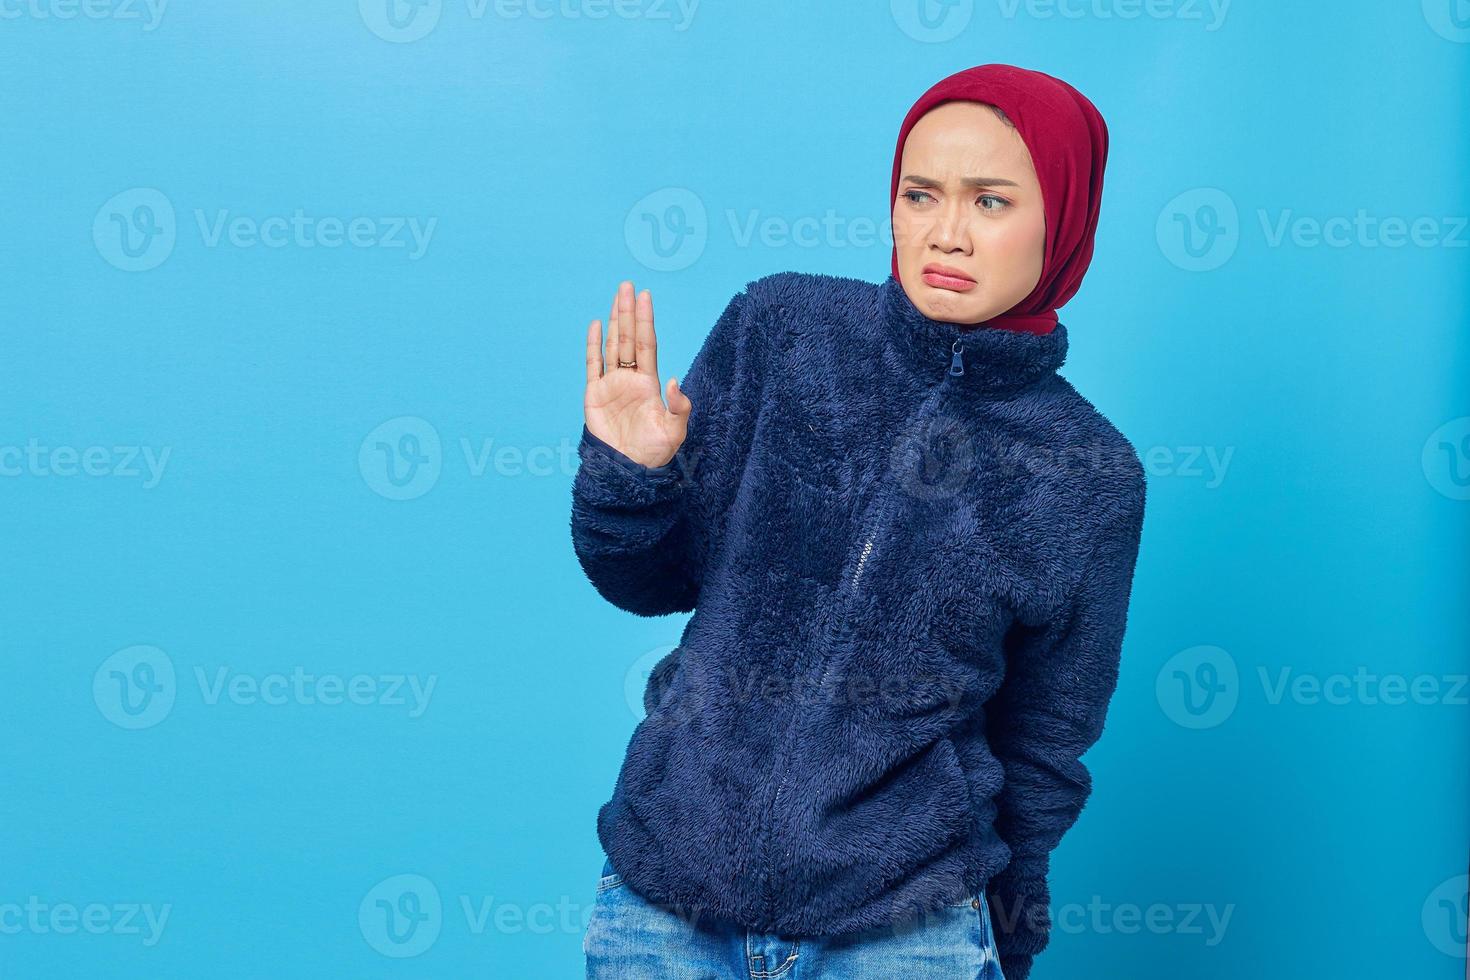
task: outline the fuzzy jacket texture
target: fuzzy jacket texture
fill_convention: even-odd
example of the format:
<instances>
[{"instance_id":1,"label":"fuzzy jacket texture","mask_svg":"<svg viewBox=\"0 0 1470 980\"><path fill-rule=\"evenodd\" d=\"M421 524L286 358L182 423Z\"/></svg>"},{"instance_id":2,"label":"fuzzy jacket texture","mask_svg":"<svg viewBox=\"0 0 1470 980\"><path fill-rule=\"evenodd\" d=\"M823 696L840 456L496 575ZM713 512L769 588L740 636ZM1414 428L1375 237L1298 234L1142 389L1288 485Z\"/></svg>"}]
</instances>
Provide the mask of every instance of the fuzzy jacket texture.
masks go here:
<instances>
[{"instance_id":1,"label":"fuzzy jacket texture","mask_svg":"<svg viewBox=\"0 0 1470 980\"><path fill-rule=\"evenodd\" d=\"M1048 856L1078 817L1092 785L1080 756L1099 738L1116 680L1144 511L1145 474L1133 446L1057 372L1068 350L1064 324L1043 335L963 327L924 316L891 274L883 283L785 271L749 282L727 305L681 382L694 404L685 443L669 464L646 468L582 427L570 528L577 558L597 591L617 607L646 617L692 611L676 648L654 667L614 790L597 815L598 837L617 872L646 898L772 933L821 936L884 927L985 888L1006 978L1024 980L1049 934Z\"/></svg>"}]
</instances>

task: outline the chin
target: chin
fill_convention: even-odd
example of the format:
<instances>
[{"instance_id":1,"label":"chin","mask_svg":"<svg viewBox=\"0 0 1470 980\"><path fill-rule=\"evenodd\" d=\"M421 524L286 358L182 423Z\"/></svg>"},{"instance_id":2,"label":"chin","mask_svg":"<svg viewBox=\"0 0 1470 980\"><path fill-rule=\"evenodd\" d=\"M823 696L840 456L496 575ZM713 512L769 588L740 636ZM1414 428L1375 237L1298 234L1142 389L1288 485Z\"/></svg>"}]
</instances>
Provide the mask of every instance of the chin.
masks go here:
<instances>
[{"instance_id":1,"label":"chin","mask_svg":"<svg viewBox=\"0 0 1470 980\"><path fill-rule=\"evenodd\" d=\"M959 294L953 291L921 284L923 289L924 313L932 319L962 323L974 323L984 319L984 301L971 294Z\"/></svg>"}]
</instances>

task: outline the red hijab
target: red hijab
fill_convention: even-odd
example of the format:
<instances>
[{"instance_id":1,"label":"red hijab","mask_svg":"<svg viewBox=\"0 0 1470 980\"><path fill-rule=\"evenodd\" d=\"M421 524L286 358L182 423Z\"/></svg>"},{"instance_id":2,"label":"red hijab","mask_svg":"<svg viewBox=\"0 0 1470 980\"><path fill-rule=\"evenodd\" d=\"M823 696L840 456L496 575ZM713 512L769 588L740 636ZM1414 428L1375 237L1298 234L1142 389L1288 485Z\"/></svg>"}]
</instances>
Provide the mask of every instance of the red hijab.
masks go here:
<instances>
[{"instance_id":1,"label":"red hijab","mask_svg":"<svg viewBox=\"0 0 1470 980\"><path fill-rule=\"evenodd\" d=\"M1039 334L1051 332L1059 321L1056 311L1076 293L1092 257L1108 147L1107 124L1093 104L1069 84L1045 73L1003 64L986 64L963 70L936 83L911 107L901 126L894 157L890 195L890 213L898 191L903 148L910 130L926 112L943 102L962 100L991 103L1003 110L1016 127L1030 153L1042 192L1046 229L1044 265L1038 283L1025 300L981 325ZM892 261L893 277L898 278L897 249L895 244Z\"/></svg>"}]
</instances>

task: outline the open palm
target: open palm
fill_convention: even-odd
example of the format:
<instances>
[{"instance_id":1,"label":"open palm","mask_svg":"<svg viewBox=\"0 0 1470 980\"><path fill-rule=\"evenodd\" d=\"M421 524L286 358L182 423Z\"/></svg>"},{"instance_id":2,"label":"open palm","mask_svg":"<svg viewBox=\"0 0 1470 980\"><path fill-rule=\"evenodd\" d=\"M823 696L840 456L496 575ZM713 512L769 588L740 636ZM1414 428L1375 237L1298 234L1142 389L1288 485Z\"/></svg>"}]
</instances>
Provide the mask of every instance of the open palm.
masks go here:
<instances>
[{"instance_id":1,"label":"open palm","mask_svg":"<svg viewBox=\"0 0 1470 980\"><path fill-rule=\"evenodd\" d=\"M677 379L670 377L667 386L667 408L660 394L652 298L648 289L635 297L633 282L625 280L619 285L608 320L607 364L604 363L601 322L593 319L588 329L586 343L586 380L584 411L587 427L594 434L640 464L651 467L660 466L672 460L685 439L692 402L679 388ZM619 362L637 362L635 367L619 367Z\"/></svg>"}]
</instances>

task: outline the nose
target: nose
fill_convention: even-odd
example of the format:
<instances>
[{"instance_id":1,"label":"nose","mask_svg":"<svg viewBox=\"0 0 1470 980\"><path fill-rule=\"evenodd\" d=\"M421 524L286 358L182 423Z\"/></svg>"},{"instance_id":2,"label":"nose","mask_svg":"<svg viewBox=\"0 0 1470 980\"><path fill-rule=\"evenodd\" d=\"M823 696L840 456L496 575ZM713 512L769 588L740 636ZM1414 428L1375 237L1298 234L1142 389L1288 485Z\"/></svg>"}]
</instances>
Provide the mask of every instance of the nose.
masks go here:
<instances>
[{"instance_id":1,"label":"nose","mask_svg":"<svg viewBox=\"0 0 1470 980\"><path fill-rule=\"evenodd\" d=\"M944 253L963 252L967 250L968 238L963 217L958 207L949 201L936 217L930 231L930 244Z\"/></svg>"}]
</instances>

